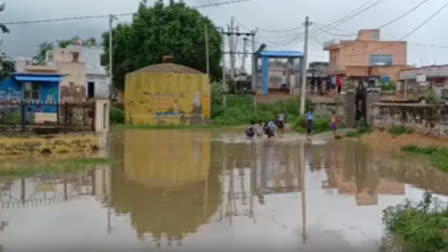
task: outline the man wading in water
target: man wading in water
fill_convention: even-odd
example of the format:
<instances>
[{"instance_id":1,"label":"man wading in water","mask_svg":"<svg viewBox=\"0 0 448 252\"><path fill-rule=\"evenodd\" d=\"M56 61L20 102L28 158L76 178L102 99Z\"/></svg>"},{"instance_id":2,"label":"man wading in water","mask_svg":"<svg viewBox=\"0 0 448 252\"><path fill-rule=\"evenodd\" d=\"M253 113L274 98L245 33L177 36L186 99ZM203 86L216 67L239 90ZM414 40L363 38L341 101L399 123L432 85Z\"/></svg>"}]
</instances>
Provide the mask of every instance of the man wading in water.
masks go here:
<instances>
[{"instance_id":1,"label":"man wading in water","mask_svg":"<svg viewBox=\"0 0 448 252\"><path fill-rule=\"evenodd\" d=\"M314 118L313 110L310 110L306 115L306 122L307 136L308 140L311 140L312 136L312 130Z\"/></svg>"}]
</instances>

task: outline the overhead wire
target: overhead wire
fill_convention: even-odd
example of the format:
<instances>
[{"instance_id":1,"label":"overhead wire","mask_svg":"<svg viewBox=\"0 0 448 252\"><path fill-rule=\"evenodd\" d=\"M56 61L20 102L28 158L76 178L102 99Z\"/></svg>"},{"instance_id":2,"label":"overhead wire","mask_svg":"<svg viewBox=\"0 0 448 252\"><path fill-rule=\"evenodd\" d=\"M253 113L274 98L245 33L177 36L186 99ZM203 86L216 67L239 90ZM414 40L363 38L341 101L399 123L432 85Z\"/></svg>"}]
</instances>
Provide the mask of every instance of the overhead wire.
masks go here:
<instances>
[{"instance_id":1,"label":"overhead wire","mask_svg":"<svg viewBox=\"0 0 448 252\"><path fill-rule=\"evenodd\" d=\"M430 1L431 0L423 0L401 15L379 26L378 29L381 29L394 23L403 18L407 16L418 9L419 8L426 3Z\"/></svg>"},{"instance_id":2,"label":"overhead wire","mask_svg":"<svg viewBox=\"0 0 448 252\"><path fill-rule=\"evenodd\" d=\"M2 24L6 25L10 25L8 26L15 25L34 24L47 23L58 22L78 20L96 19L107 18L111 16L117 17L128 16L132 16L138 14L135 12L130 13L108 14L98 15L84 16L80 16L60 18L48 19L22 21L6 22ZM202 8L215 7L232 4L252 1L250 0L230 0L232 1L228 1L218 2L206 4L194 6L190 6L193 8Z\"/></svg>"}]
</instances>

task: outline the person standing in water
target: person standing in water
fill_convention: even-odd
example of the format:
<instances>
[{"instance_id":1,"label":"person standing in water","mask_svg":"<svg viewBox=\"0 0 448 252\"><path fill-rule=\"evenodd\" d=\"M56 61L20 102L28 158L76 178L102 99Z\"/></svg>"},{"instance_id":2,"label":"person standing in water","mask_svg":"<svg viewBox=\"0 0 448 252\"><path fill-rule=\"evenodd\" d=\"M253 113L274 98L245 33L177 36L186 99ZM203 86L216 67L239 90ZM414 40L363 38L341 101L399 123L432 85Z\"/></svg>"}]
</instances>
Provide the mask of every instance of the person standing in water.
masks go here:
<instances>
[{"instance_id":1,"label":"person standing in water","mask_svg":"<svg viewBox=\"0 0 448 252\"><path fill-rule=\"evenodd\" d=\"M266 133L268 137L268 138L275 137L275 132L277 128L277 127L274 121L269 121L266 127Z\"/></svg>"},{"instance_id":2,"label":"person standing in water","mask_svg":"<svg viewBox=\"0 0 448 252\"><path fill-rule=\"evenodd\" d=\"M280 132L282 135L284 132L284 130L286 122L286 117L284 113L280 113L278 116L277 125Z\"/></svg>"},{"instance_id":3,"label":"person standing in water","mask_svg":"<svg viewBox=\"0 0 448 252\"><path fill-rule=\"evenodd\" d=\"M307 137L309 139L311 139L312 135L312 130L313 126L314 116L313 110L310 110L306 115L306 121Z\"/></svg>"},{"instance_id":4,"label":"person standing in water","mask_svg":"<svg viewBox=\"0 0 448 252\"><path fill-rule=\"evenodd\" d=\"M264 131L264 124L262 120L261 119L258 123L258 124L255 129L256 136L259 137L263 137L265 129Z\"/></svg>"},{"instance_id":5,"label":"person standing in water","mask_svg":"<svg viewBox=\"0 0 448 252\"><path fill-rule=\"evenodd\" d=\"M336 133L338 121L338 117L337 116L336 111L333 111L331 119L331 129L333 133L335 139L337 138Z\"/></svg>"},{"instance_id":6,"label":"person standing in water","mask_svg":"<svg viewBox=\"0 0 448 252\"><path fill-rule=\"evenodd\" d=\"M255 135L255 122L253 121L252 120L250 125L246 130L246 136L249 138L253 138Z\"/></svg>"}]
</instances>

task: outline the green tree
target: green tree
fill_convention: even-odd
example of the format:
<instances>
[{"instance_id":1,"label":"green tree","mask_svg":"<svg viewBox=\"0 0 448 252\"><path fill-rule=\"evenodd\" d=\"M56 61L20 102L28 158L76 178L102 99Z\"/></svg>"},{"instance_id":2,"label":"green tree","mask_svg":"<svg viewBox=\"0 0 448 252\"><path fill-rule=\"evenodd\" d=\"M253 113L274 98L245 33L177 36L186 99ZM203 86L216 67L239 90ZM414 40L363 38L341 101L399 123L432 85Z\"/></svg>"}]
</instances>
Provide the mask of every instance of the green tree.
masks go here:
<instances>
[{"instance_id":1,"label":"green tree","mask_svg":"<svg viewBox=\"0 0 448 252\"><path fill-rule=\"evenodd\" d=\"M33 57L33 59L37 64L41 64L41 65L46 63L46 58L47 52L53 50L54 46L53 47L53 43L49 42L44 42L39 45L39 48L37 52L37 55Z\"/></svg>"},{"instance_id":2,"label":"green tree","mask_svg":"<svg viewBox=\"0 0 448 252\"><path fill-rule=\"evenodd\" d=\"M8 28L5 24L1 23L0 24L0 29L2 32L3 33L9 33L9 29ZM5 3L4 3L0 5L0 12L3 12L5 9Z\"/></svg>"},{"instance_id":3,"label":"green tree","mask_svg":"<svg viewBox=\"0 0 448 252\"><path fill-rule=\"evenodd\" d=\"M2 80L8 77L10 77L15 70L15 65L13 61L2 52L1 54L0 52L0 80ZM0 24L0 29L2 33L9 33L9 29L8 28L5 24L1 23ZM0 7L0 12L3 12L5 9L5 4L1 4Z\"/></svg>"},{"instance_id":4,"label":"green tree","mask_svg":"<svg viewBox=\"0 0 448 252\"><path fill-rule=\"evenodd\" d=\"M148 65L161 63L163 55L172 55L175 63L184 65L206 72L205 47L205 31L204 26L208 26L210 55L210 68L212 79L218 80L221 75L220 59L221 61L221 35L211 21L197 10L189 7L185 4L181 2L175 3L172 0L169 5L164 5L163 1L158 0L153 6L147 7L145 1L141 2L137 13L134 18L132 23L128 24L120 24L113 30L114 84L116 88L122 89L124 84L124 78L126 74ZM109 32L103 33L103 44L105 48L105 53L103 56L103 63L108 66L109 50Z\"/></svg>"}]
</instances>

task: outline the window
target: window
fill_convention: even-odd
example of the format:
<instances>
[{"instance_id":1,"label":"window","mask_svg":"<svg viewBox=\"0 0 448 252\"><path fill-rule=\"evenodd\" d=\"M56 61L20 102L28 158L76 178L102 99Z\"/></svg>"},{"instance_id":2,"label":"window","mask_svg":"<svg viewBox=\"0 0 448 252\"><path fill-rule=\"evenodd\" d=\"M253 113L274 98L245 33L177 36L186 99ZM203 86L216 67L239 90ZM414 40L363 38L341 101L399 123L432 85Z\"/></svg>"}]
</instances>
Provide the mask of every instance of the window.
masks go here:
<instances>
[{"instance_id":1,"label":"window","mask_svg":"<svg viewBox=\"0 0 448 252\"><path fill-rule=\"evenodd\" d=\"M26 101L36 101L40 100L40 85L37 83L31 83L27 82L29 83L24 83L23 88L23 99Z\"/></svg>"},{"instance_id":2,"label":"window","mask_svg":"<svg viewBox=\"0 0 448 252\"><path fill-rule=\"evenodd\" d=\"M393 56L391 55L373 54L369 56L369 65L372 66L388 66L393 65Z\"/></svg>"}]
</instances>

